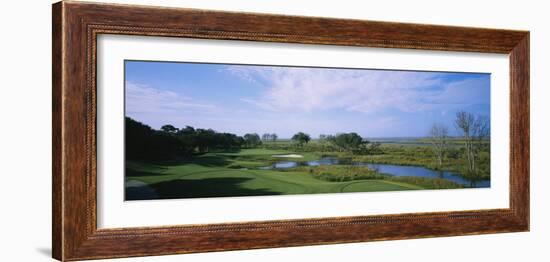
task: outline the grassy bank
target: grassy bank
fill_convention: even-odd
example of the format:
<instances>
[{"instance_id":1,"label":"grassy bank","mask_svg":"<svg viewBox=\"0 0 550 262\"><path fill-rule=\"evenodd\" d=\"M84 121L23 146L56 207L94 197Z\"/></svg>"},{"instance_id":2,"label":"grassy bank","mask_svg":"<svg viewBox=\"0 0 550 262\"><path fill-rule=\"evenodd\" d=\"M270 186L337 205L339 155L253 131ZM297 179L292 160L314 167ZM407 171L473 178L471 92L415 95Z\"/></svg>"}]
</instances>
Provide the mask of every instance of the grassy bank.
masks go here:
<instances>
[{"instance_id":1,"label":"grassy bank","mask_svg":"<svg viewBox=\"0 0 550 262\"><path fill-rule=\"evenodd\" d=\"M443 161L443 165L439 166L435 160L431 147L421 147L394 145L382 145L382 154L364 155L357 155L349 156L355 161L371 163L400 165L421 166L436 170L440 170L449 171L460 174L464 174L466 173L464 169L466 163L463 156L464 153L461 148L450 148ZM480 157L478 161L479 175L481 179L490 179L490 154L488 151L480 152Z\"/></svg>"},{"instance_id":2,"label":"grassy bank","mask_svg":"<svg viewBox=\"0 0 550 262\"><path fill-rule=\"evenodd\" d=\"M443 188L456 188L460 186L448 184L429 179L414 180L403 178L394 178L374 171L365 167L359 167L344 165L309 167L300 167L283 170L276 169L266 170L258 169L258 167L267 167L278 161L305 161L317 159L326 153L306 152L300 152L301 158L281 158L272 156L289 154L297 152L277 149L254 148L256 149L245 149L233 152L214 152L196 156L192 158L159 162L148 162L126 161L126 196L127 200L213 197L302 194L354 192L391 191Z\"/></svg>"},{"instance_id":3,"label":"grassy bank","mask_svg":"<svg viewBox=\"0 0 550 262\"><path fill-rule=\"evenodd\" d=\"M367 167L360 166L340 165L333 165L329 166L299 167L287 170L292 171L299 171L306 172L318 179L326 181L338 182L364 180L380 180L391 181L409 185L414 185L424 189L443 189L462 188L462 185L444 179L436 178L410 177L408 176L398 177L387 174L379 173Z\"/></svg>"},{"instance_id":4,"label":"grassy bank","mask_svg":"<svg viewBox=\"0 0 550 262\"><path fill-rule=\"evenodd\" d=\"M272 150L292 150L304 154L313 155L314 157L331 156L345 158L349 158L356 162L416 166L421 166L431 169L448 171L460 174L466 174L464 168L466 164L464 157L464 150L461 146L464 142L462 139L456 138L450 140L448 149L444 159L443 163L440 167L435 159L429 140L425 138L420 138L415 140L409 141L405 144L401 144L393 142L381 145L377 150L367 154L353 154L346 152L341 152L335 151L321 141L317 140L313 141L302 147L293 146L290 141L267 142L261 147ZM488 146L480 154L477 163L479 171L478 176L482 179L490 179L490 157L489 146ZM484 141L485 144L490 145L488 141Z\"/></svg>"}]
</instances>

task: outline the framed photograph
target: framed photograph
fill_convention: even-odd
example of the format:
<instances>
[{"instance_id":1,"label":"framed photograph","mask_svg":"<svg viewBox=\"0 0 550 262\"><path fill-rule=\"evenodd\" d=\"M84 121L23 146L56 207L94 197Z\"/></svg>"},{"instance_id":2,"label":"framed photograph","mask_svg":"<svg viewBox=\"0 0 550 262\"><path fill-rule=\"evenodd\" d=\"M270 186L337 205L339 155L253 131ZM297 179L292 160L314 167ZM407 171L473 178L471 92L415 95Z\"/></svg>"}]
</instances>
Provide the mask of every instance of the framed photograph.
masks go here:
<instances>
[{"instance_id":1,"label":"framed photograph","mask_svg":"<svg viewBox=\"0 0 550 262\"><path fill-rule=\"evenodd\" d=\"M384 240L529 231L529 31L520 31L228 12L189 9L74 2L54 3L53 9L53 257L62 261Z\"/></svg>"}]
</instances>

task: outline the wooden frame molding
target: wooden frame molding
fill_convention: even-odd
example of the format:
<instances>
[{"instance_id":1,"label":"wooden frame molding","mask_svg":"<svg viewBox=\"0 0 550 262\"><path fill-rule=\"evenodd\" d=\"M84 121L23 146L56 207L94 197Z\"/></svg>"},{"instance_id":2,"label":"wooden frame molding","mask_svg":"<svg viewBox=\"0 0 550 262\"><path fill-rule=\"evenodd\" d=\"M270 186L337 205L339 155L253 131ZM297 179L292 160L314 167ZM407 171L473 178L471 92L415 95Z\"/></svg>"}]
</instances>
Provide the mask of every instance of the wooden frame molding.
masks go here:
<instances>
[{"instance_id":1,"label":"wooden frame molding","mask_svg":"<svg viewBox=\"0 0 550 262\"><path fill-rule=\"evenodd\" d=\"M105 4L65 1L53 4L53 80L52 85L53 165L53 257L62 261L107 258L276 247L462 235L529 231L529 31L503 30L306 17L210 11L189 9ZM115 229L97 229L96 221L96 43L98 34L138 35L241 40L354 46L496 53L510 54L510 150L510 207L506 209L325 218L269 221L265 222L234 223Z\"/></svg>"}]
</instances>

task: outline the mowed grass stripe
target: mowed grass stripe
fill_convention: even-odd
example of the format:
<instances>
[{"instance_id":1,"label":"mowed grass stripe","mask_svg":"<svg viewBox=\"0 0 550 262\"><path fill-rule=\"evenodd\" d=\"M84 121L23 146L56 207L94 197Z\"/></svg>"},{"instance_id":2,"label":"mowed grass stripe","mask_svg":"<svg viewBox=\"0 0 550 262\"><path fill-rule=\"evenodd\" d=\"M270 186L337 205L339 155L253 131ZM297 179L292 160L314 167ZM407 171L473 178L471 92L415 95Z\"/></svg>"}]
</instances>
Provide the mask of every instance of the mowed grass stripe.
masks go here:
<instances>
[{"instance_id":1,"label":"mowed grass stripe","mask_svg":"<svg viewBox=\"0 0 550 262\"><path fill-rule=\"evenodd\" d=\"M160 163L147 163L131 161L126 162L126 181L134 180L141 181L156 192L159 198L190 198L213 197L241 196L328 193L355 192L390 191L421 189L421 187L397 182L382 180L358 180L342 182L334 182L317 179L307 172L301 171L289 171L227 168L228 166L248 162L258 162L253 166L269 166L272 160L271 155L292 153L287 151L258 149L249 149L236 152L206 154L187 161ZM140 199L140 196L127 196L128 199ZM139 190L131 192L142 192Z\"/></svg>"},{"instance_id":2,"label":"mowed grass stripe","mask_svg":"<svg viewBox=\"0 0 550 262\"><path fill-rule=\"evenodd\" d=\"M384 191L396 191L411 190L424 189L416 186L410 186L406 184L400 183L396 183L383 180L367 180L365 181L356 181L350 182L346 185L342 187L341 192L361 192Z\"/></svg>"}]
</instances>

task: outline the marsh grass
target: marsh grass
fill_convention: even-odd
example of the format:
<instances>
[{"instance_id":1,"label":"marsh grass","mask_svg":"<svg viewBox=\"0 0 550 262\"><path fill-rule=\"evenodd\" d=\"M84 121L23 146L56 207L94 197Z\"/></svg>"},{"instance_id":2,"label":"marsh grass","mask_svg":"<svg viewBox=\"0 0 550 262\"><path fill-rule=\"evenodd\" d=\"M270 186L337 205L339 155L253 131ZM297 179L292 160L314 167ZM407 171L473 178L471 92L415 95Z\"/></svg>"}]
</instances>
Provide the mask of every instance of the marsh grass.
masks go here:
<instances>
[{"instance_id":1,"label":"marsh grass","mask_svg":"<svg viewBox=\"0 0 550 262\"><path fill-rule=\"evenodd\" d=\"M289 169L289 171L297 171L306 172L310 174L315 178L326 181L337 182L360 180L379 179L384 179L387 175L380 174L373 170L367 167L354 166L346 165L327 165L323 166L319 166L299 167Z\"/></svg>"},{"instance_id":2,"label":"marsh grass","mask_svg":"<svg viewBox=\"0 0 550 262\"><path fill-rule=\"evenodd\" d=\"M155 197L141 194L139 188L128 187L126 199L180 198L260 195L329 193L352 192L393 191L405 190L463 188L459 184L439 178L399 177L383 174L365 166L356 166L348 164L313 166L301 166L293 168L264 170L259 167L268 167L279 161L305 161L316 160L322 157L336 157L352 161L402 165L415 165L436 169L432 152L426 147L415 146L383 145L383 154L361 155L354 155L342 152L326 151L313 152L309 151L260 148L244 149L236 151L199 154L189 158L162 162L126 161L126 181L140 181L155 192ZM460 151L456 150L449 155L442 169L456 172L462 166ZM489 174L489 152L481 152L480 157L480 168ZM281 158L272 156L283 154L300 154L304 158ZM289 143L279 142L279 146L290 148Z\"/></svg>"},{"instance_id":3,"label":"marsh grass","mask_svg":"<svg viewBox=\"0 0 550 262\"><path fill-rule=\"evenodd\" d=\"M326 166L300 167L289 169L286 170L296 172L307 172L315 178L320 180L334 182L356 181L363 180L384 180L417 186L426 189L444 189L463 188L463 186L454 182L448 180L436 178L411 177L407 176L399 177L377 172L377 171L367 167L343 165L328 165Z\"/></svg>"}]
</instances>

